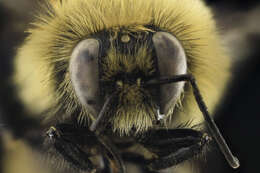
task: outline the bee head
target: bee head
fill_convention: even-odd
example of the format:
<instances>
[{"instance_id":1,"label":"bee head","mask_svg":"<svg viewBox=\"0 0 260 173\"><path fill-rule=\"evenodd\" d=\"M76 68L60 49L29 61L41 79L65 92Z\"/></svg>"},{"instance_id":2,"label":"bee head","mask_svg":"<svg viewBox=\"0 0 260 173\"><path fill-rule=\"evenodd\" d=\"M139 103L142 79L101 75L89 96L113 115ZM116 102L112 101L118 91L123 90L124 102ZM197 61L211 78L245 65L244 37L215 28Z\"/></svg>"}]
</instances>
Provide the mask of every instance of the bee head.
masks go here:
<instances>
[{"instance_id":1,"label":"bee head","mask_svg":"<svg viewBox=\"0 0 260 173\"><path fill-rule=\"evenodd\" d=\"M70 64L70 74L72 83L76 94L81 103L93 117L97 117L105 101L112 93L116 93L116 97L112 100L109 110L105 112L109 117L109 121L112 126L113 131L128 135L133 130L137 133L145 131L152 127L157 118L157 109L162 114L169 115L172 111L180 98L184 86L183 82L150 88L144 87L146 82L160 77L167 77L180 74L185 74L187 69L186 57L182 46L174 36L165 32L153 32L149 31L141 32L130 32L126 33L121 31L114 31L113 34L109 33L100 37L95 37L83 40L74 48Z\"/></svg>"}]
</instances>

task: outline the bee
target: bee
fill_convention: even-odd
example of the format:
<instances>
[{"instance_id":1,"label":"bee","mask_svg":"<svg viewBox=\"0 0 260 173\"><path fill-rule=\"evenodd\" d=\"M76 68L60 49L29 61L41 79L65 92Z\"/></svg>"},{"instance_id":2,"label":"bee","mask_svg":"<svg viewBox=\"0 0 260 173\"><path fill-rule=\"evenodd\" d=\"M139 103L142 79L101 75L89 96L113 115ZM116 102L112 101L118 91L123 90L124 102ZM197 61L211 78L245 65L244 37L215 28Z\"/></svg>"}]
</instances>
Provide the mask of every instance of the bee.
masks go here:
<instances>
[{"instance_id":1,"label":"bee","mask_svg":"<svg viewBox=\"0 0 260 173\"><path fill-rule=\"evenodd\" d=\"M231 166L236 169L239 165L237 158L233 156L209 113L212 112L224 89L228 78L228 57L222 47L220 38L210 11L201 0L196 0L86 0L48 0L29 30L29 35L18 51L15 59L13 80L16 87L16 93L26 112L26 117L32 126L25 129L22 136L30 145L38 150L50 165L59 172L114 172L124 173L131 170L129 166L131 162L140 167L141 172L158 172L176 165L199 155L212 139L216 141ZM197 130L196 126L204 122L207 126Z\"/></svg>"}]
</instances>

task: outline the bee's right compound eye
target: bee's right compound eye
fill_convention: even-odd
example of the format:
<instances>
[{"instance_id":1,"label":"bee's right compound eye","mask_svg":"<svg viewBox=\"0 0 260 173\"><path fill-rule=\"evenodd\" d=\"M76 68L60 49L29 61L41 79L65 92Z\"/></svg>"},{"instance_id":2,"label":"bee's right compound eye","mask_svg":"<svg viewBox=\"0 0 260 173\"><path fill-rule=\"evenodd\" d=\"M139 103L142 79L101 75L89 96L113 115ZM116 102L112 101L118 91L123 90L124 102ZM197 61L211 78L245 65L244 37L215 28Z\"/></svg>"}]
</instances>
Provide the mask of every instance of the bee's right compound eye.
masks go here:
<instances>
[{"instance_id":1,"label":"bee's right compound eye","mask_svg":"<svg viewBox=\"0 0 260 173\"><path fill-rule=\"evenodd\" d=\"M77 96L81 102L91 114L96 115L98 114L100 107L99 84L99 76L98 61L100 45L99 41L95 39L87 39L80 42L74 49L71 56L70 65L70 75L73 86Z\"/></svg>"}]
</instances>

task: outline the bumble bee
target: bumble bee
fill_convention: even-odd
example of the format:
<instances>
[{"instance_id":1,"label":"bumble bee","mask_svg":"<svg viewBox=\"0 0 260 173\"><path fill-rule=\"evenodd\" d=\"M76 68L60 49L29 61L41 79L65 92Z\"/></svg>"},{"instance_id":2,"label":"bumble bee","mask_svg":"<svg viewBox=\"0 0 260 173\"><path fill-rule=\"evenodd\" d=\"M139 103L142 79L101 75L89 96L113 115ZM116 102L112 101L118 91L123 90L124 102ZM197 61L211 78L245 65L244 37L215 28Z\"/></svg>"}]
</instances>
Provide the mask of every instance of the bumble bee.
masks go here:
<instances>
[{"instance_id":1,"label":"bumble bee","mask_svg":"<svg viewBox=\"0 0 260 173\"><path fill-rule=\"evenodd\" d=\"M29 32L30 34L18 51L15 59L13 80L16 87L16 93L25 110L28 119L34 120L33 125L25 130L23 137L43 155L49 165L59 172L118 172L122 173L131 171L129 167L131 162L139 167L141 172L157 172L172 167L197 155L207 146L212 138L219 144L220 148L232 167L236 168L239 164L237 159L232 155L209 113L212 112L224 89L229 76L228 71L229 64L228 57L221 46L221 42L210 10L199 0L88 0L49 0L38 15ZM199 129L195 127L205 121L210 134L205 133L205 128Z\"/></svg>"}]
</instances>

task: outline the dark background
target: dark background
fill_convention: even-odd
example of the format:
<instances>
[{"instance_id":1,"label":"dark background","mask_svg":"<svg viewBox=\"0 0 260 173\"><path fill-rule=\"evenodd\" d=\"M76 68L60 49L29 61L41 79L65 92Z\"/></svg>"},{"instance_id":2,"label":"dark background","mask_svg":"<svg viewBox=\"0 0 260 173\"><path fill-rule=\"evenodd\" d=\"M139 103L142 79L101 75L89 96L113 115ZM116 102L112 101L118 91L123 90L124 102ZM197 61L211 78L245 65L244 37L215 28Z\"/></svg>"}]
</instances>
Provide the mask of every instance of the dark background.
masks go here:
<instances>
[{"instance_id":1,"label":"dark background","mask_svg":"<svg viewBox=\"0 0 260 173\"><path fill-rule=\"evenodd\" d=\"M205 173L252 173L259 172L260 150L260 110L260 40L260 4L259 0L252 1L236 0L208 0L207 3L213 9L217 23L223 36L223 40L231 55L231 59L234 64L232 70L233 79L230 81L230 85L226 92L224 99L218 107L216 114L216 121L222 133L234 154L240 159L241 167L236 170L230 168L222 155L217 149L213 149L212 154L208 154L206 164L201 164ZM6 114L17 111L18 107L13 99L8 79L12 72L11 63L17 48L22 42L27 34L23 31L27 29L32 18L33 11L37 10L36 2L32 0L2 0L0 3L0 92L0 114ZM0 128L5 126L0 120Z\"/></svg>"},{"instance_id":2,"label":"dark background","mask_svg":"<svg viewBox=\"0 0 260 173\"><path fill-rule=\"evenodd\" d=\"M223 29L222 32L227 42L227 44L230 48L234 64L232 72L233 79L224 99L217 112L217 123L232 150L239 159L241 163L241 167L235 171L231 169L224 160L223 156L219 157L215 156L211 158L209 163L208 168L205 172L228 173L248 173L259 172L260 138L260 123L259 125L260 115L259 107L260 99L260 28L260 1L253 1L231 0L227 1L223 0L213 0L208 2L208 4L214 7L217 21Z\"/></svg>"}]
</instances>

